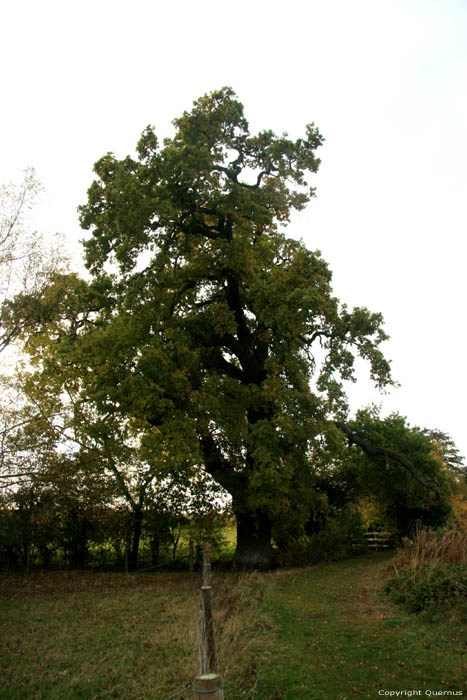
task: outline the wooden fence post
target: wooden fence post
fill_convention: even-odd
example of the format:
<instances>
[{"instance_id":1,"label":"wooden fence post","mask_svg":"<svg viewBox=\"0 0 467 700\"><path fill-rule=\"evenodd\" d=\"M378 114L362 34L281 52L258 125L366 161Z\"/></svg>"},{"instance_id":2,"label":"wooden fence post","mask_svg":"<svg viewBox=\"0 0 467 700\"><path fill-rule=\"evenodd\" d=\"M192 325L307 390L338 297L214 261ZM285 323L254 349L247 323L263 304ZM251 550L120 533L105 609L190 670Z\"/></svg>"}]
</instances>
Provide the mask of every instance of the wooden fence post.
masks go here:
<instances>
[{"instance_id":1,"label":"wooden fence post","mask_svg":"<svg viewBox=\"0 0 467 700\"><path fill-rule=\"evenodd\" d=\"M200 664L200 675L204 675L207 671L212 670L207 666L206 643L206 615L204 607L204 601L202 597L201 624L201 641ZM210 546L208 543L204 543L201 548L202 559L201 563L202 587L209 585L209 580L211 571L210 562ZM201 590L201 598L202 596L202 588Z\"/></svg>"},{"instance_id":2,"label":"wooden fence post","mask_svg":"<svg viewBox=\"0 0 467 700\"><path fill-rule=\"evenodd\" d=\"M193 686L194 695L197 700L207 700L205 696L209 695L212 700L224 700L221 676L217 672L217 664L212 607L212 589L210 585L211 567L210 544L204 543L202 549L202 584L201 588L202 612L200 674L194 679Z\"/></svg>"},{"instance_id":3,"label":"wooden fence post","mask_svg":"<svg viewBox=\"0 0 467 700\"><path fill-rule=\"evenodd\" d=\"M214 673L210 673L208 674L200 675L195 678L193 684L194 698L197 700L207 700L207 696L209 696L209 700L224 700L221 675Z\"/></svg>"},{"instance_id":4,"label":"wooden fence post","mask_svg":"<svg viewBox=\"0 0 467 700\"><path fill-rule=\"evenodd\" d=\"M204 543L203 546L202 576L202 586L209 586L209 584L211 573L211 560L210 543Z\"/></svg>"},{"instance_id":5,"label":"wooden fence post","mask_svg":"<svg viewBox=\"0 0 467 700\"><path fill-rule=\"evenodd\" d=\"M212 611L212 590L211 586L202 586L201 591L203 604L203 608L205 628L206 656L207 666L206 670L210 673L217 673L217 664L214 631L214 625Z\"/></svg>"}]
</instances>

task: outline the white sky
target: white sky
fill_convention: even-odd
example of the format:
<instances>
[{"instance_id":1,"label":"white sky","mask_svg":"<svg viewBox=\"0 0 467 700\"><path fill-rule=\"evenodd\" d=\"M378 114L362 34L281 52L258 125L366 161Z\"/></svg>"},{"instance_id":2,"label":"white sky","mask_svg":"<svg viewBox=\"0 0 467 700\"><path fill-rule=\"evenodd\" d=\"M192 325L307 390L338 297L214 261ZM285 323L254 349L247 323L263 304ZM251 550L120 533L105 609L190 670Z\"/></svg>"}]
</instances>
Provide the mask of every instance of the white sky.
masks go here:
<instances>
[{"instance_id":1,"label":"white sky","mask_svg":"<svg viewBox=\"0 0 467 700\"><path fill-rule=\"evenodd\" d=\"M108 150L120 157L133 152L140 133L151 122L160 136L171 135L170 123L200 95L227 84L233 87L242 102L253 130L268 128L296 137L304 133L304 125L313 120L326 138L320 171L316 177L317 197L293 222L289 233L303 238L311 249L320 249L333 270L335 293L350 306L363 305L383 313L391 339L386 345L386 355L393 360L394 377L403 385L382 400L384 411L399 410L414 424L448 431L463 453L467 454L464 404L467 391L465 363L466 329L465 235L467 220L467 1L461 0L311 0L307 2L182 0L178 2L83 0L79 2L4 0L0 10L0 57L2 68L0 151L0 183L19 178L24 167L33 166L46 191L33 223L43 232L65 232L77 254L82 233L77 222L76 207L85 201L94 162ZM362 373L363 380L351 390L353 408L381 398Z\"/></svg>"}]
</instances>

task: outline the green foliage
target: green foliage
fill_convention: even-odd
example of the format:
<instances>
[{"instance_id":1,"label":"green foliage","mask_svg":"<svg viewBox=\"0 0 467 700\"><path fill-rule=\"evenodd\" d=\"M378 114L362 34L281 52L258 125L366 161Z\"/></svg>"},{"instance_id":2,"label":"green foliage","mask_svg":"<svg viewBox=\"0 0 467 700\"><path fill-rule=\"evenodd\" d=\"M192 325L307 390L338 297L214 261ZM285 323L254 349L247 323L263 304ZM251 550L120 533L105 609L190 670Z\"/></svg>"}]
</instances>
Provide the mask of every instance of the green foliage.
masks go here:
<instances>
[{"instance_id":1,"label":"green foliage","mask_svg":"<svg viewBox=\"0 0 467 700\"><path fill-rule=\"evenodd\" d=\"M375 408L358 411L354 421L348 423L352 430L369 444L384 448L390 452L404 455L421 474L439 489L439 494L422 486L410 472L389 456L369 456L356 446L351 446L341 453L340 464L336 474L330 474L329 481L345 485L349 498L355 502L360 499L375 506L374 510L379 512L379 522L373 523L391 531L401 537L411 535L418 526L438 527L445 523L451 511L451 489L446 468L435 452L433 441L426 431L411 426L403 416L394 413L383 419Z\"/></svg>"},{"instance_id":2,"label":"green foliage","mask_svg":"<svg viewBox=\"0 0 467 700\"><path fill-rule=\"evenodd\" d=\"M406 568L391 577L385 585L385 590L393 601L403 605L411 612L418 613L422 611L433 612L435 608L448 605L456 607L458 614L464 607L464 613L467 617L467 570L465 564L445 563L435 565L425 564L418 567L416 572Z\"/></svg>"},{"instance_id":3,"label":"green foliage","mask_svg":"<svg viewBox=\"0 0 467 700\"><path fill-rule=\"evenodd\" d=\"M450 435L438 429L432 429L424 431L432 442L435 450L439 455L445 465L453 472L465 477L467 475L466 471L466 467L464 463L465 457L461 455L455 443Z\"/></svg>"},{"instance_id":4,"label":"green foliage","mask_svg":"<svg viewBox=\"0 0 467 700\"><path fill-rule=\"evenodd\" d=\"M226 533L226 527L229 522L231 515L228 510L217 508L211 508L205 512L194 516L190 519L187 531L187 534L193 541L196 546L201 547L205 542L210 543L211 547L211 551L214 557L219 557L228 544Z\"/></svg>"},{"instance_id":5,"label":"green foliage","mask_svg":"<svg viewBox=\"0 0 467 700\"><path fill-rule=\"evenodd\" d=\"M88 562L91 544L95 545L105 541L107 534L105 528L106 514L104 508L96 503L92 504L84 498L75 496L70 489L68 493L64 488L58 493L50 488L20 488L0 509L0 518L2 525L0 532L0 568L14 569L40 565L45 567L58 562L72 568L84 568Z\"/></svg>"},{"instance_id":6,"label":"green foliage","mask_svg":"<svg viewBox=\"0 0 467 700\"><path fill-rule=\"evenodd\" d=\"M34 328L24 327L23 338L37 368L29 380L31 395L48 401L50 411L57 411L64 395L68 396L70 425L87 449L96 449L134 513L146 498L150 481L202 467L232 496L234 512L250 515L237 520L266 529L292 515L301 528L309 516L313 477L309 458L333 416L345 416L347 408L342 382L354 378L355 356L368 360L372 377L380 388L391 383L389 366L379 347L386 338L381 315L360 307L351 311L333 296L330 270L318 251L310 252L302 242L287 237L283 229L293 212L303 209L314 193L309 180L320 164L316 152L324 139L313 124L307 125L304 136L294 140L267 130L252 135L241 104L229 87L201 97L174 122L175 134L161 143L150 126L142 133L135 156L119 160L109 152L95 164L96 179L88 190L88 202L80 208L81 225L91 233L84 244L86 263L93 278L88 283L74 275L58 275L37 301L41 310ZM5 310L5 324L13 329L21 319L21 304L13 304ZM139 477L128 480L123 464L127 458ZM136 446L134 459L129 456L131 444ZM248 535L238 542L251 543Z\"/></svg>"}]
</instances>

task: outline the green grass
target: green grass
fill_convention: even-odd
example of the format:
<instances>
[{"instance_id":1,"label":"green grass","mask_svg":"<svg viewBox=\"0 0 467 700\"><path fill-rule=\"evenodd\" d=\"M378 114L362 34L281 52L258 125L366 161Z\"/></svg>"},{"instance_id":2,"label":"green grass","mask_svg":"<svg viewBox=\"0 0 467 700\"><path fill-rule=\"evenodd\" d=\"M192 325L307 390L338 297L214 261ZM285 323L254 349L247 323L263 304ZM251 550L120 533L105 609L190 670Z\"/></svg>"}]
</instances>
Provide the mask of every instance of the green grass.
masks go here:
<instances>
[{"instance_id":1,"label":"green grass","mask_svg":"<svg viewBox=\"0 0 467 700\"><path fill-rule=\"evenodd\" d=\"M270 577L263 605L278 632L278 645L283 646L275 662L267 668L259 668L257 681L258 697L319 700L382 697L377 691L421 690L424 696L426 689L439 690L466 691L467 627L462 628L453 620L440 624L430 624L395 607L380 595L382 565L387 562L387 555L369 555L307 570L281 571Z\"/></svg>"},{"instance_id":2,"label":"green grass","mask_svg":"<svg viewBox=\"0 0 467 700\"><path fill-rule=\"evenodd\" d=\"M387 554L366 556L312 568L250 575L220 574L213 576L220 671L225 679L225 700L248 698L259 700L341 700L355 698L381 698L377 691L418 690L465 691L467 629L453 620L431 623L403 611L381 595L382 568L388 560ZM0 577L0 700L87 700L111 698L122 700L162 700L189 682L198 671L197 628L199 609L199 582L197 574L119 574L54 572L36 574Z\"/></svg>"}]
</instances>

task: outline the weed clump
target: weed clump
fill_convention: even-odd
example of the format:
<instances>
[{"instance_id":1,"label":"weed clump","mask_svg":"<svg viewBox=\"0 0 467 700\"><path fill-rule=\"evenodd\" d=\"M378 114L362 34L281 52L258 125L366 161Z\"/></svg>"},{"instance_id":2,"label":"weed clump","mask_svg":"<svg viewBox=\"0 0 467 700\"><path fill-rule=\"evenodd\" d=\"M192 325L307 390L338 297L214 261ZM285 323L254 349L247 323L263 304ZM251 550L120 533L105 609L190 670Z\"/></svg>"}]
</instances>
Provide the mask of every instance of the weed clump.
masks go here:
<instances>
[{"instance_id":1,"label":"weed clump","mask_svg":"<svg viewBox=\"0 0 467 700\"><path fill-rule=\"evenodd\" d=\"M437 532L422 530L412 539L405 538L401 549L389 569L391 574L386 582L385 591L393 601L402 604L411 612L438 612L447 608L458 608L457 612L467 617L467 534L454 530Z\"/></svg>"}]
</instances>

